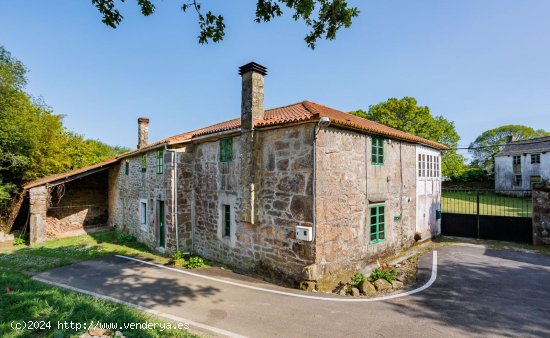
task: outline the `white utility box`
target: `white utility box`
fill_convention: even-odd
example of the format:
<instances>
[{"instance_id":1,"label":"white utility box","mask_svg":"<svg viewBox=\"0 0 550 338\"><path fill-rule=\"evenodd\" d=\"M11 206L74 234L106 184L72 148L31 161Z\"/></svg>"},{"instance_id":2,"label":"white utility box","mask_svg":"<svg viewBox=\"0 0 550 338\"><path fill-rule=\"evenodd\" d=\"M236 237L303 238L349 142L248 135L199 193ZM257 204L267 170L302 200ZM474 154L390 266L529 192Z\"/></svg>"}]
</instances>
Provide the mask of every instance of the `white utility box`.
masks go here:
<instances>
[{"instance_id":1,"label":"white utility box","mask_svg":"<svg viewBox=\"0 0 550 338\"><path fill-rule=\"evenodd\" d=\"M307 241L312 241L313 239L313 232L311 227L301 226L296 226L296 239Z\"/></svg>"}]
</instances>

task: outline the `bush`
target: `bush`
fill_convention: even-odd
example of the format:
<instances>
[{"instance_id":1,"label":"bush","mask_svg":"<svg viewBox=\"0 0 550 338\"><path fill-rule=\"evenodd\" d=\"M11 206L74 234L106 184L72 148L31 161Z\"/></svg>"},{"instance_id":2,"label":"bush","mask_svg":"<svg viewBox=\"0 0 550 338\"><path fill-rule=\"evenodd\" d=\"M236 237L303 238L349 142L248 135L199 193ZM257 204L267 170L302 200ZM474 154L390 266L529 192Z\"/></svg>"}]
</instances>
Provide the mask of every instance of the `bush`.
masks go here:
<instances>
[{"instance_id":1,"label":"bush","mask_svg":"<svg viewBox=\"0 0 550 338\"><path fill-rule=\"evenodd\" d=\"M419 241L422 239L422 236L420 232L415 232L414 239L414 240L418 242Z\"/></svg>"},{"instance_id":2,"label":"bush","mask_svg":"<svg viewBox=\"0 0 550 338\"><path fill-rule=\"evenodd\" d=\"M25 244L25 242L26 242L24 238L20 237L15 237L14 241L14 245L17 246L19 246Z\"/></svg>"},{"instance_id":3,"label":"bush","mask_svg":"<svg viewBox=\"0 0 550 338\"><path fill-rule=\"evenodd\" d=\"M172 255L172 259L175 261L183 258L183 253L181 251L177 251Z\"/></svg>"},{"instance_id":4,"label":"bush","mask_svg":"<svg viewBox=\"0 0 550 338\"><path fill-rule=\"evenodd\" d=\"M192 269L199 268L205 265L203 259L197 256L194 257L191 257L187 263L186 262L185 267L188 269Z\"/></svg>"},{"instance_id":5,"label":"bush","mask_svg":"<svg viewBox=\"0 0 550 338\"><path fill-rule=\"evenodd\" d=\"M117 240L120 242L134 242L136 241L136 237L130 234L126 234L126 233L119 232L118 234L117 232Z\"/></svg>"},{"instance_id":6,"label":"bush","mask_svg":"<svg viewBox=\"0 0 550 338\"><path fill-rule=\"evenodd\" d=\"M351 278L351 286L355 287L359 287L363 282L365 280L365 276L362 273L358 272Z\"/></svg>"},{"instance_id":7,"label":"bush","mask_svg":"<svg viewBox=\"0 0 550 338\"><path fill-rule=\"evenodd\" d=\"M373 270L369 276L368 281L373 282L379 279L384 279L389 282L394 281L397 277L397 270L394 266L390 268L386 269L377 268Z\"/></svg>"}]
</instances>

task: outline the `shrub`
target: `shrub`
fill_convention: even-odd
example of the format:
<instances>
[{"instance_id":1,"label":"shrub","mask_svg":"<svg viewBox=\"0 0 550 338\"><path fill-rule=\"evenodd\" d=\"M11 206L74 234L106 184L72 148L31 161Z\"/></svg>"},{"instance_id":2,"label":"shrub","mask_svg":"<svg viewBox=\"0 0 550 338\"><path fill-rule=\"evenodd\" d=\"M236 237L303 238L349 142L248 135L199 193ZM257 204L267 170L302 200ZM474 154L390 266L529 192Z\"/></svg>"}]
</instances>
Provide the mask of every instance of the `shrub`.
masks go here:
<instances>
[{"instance_id":1,"label":"shrub","mask_svg":"<svg viewBox=\"0 0 550 338\"><path fill-rule=\"evenodd\" d=\"M180 251L176 251L172 256L173 261L178 260L183 258L183 253Z\"/></svg>"},{"instance_id":2,"label":"shrub","mask_svg":"<svg viewBox=\"0 0 550 338\"><path fill-rule=\"evenodd\" d=\"M359 287L363 282L365 280L365 276L362 273L358 272L351 278L351 286L355 287Z\"/></svg>"},{"instance_id":3,"label":"shrub","mask_svg":"<svg viewBox=\"0 0 550 338\"><path fill-rule=\"evenodd\" d=\"M414 239L414 240L418 242L419 241L422 239L422 236L420 232L415 232Z\"/></svg>"},{"instance_id":4,"label":"shrub","mask_svg":"<svg viewBox=\"0 0 550 338\"><path fill-rule=\"evenodd\" d=\"M117 232L117 240L120 242L134 242L136 241L136 237L130 234L126 234L126 233L119 232L118 234Z\"/></svg>"},{"instance_id":5,"label":"shrub","mask_svg":"<svg viewBox=\"0 0 550 338\"><path fill-rule=\"evenodd\" d=\"M17 246L19 246L25 244L25 242L26 242L24 238L20 237L15 237L14 241L14 245Z\"/></svg>"},{"instance_id":6,"label":"shrub","mask_svg":"<svg viewBox=\"0 0 550 338\"><path fill-rule=\"evenodd\" d=\"M187 263L186 262L185 267L188 269L192 269L199 268L205 265L203 259L197 256L193 256L195 257L191 257Z\"/></svg>"},{"instance_id":7,"label":"shrub","mask_svg":"<svg viewBox=\"0 0 550 338\"><path fill-rule=\"evenodd\" d=\"M374 269L369 276L368 281L373 282L379 279L384 279L389 282L394 281L397 277L397 269L394 267L392 267L388 269L384 269L378 268Z\"/></svg>"}]
</instances>

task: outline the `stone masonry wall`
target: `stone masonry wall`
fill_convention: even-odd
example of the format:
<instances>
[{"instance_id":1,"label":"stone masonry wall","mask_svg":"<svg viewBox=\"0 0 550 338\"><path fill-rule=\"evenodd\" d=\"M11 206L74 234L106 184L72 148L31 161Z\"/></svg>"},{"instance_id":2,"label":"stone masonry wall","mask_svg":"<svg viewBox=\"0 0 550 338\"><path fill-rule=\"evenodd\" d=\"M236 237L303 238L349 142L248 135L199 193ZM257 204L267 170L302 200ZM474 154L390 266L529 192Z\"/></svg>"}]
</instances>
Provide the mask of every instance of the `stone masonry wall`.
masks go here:
<instances>
[{"instance_id":1,"label":"stone masonry wall","mask_svg":"<svg viewBox=\"0 0 550 338\"><path fill-rule=\"evenodd\" d=\"M140 241L152 248L162 251L159 247L158 219L157 214L159 201L164 201L165 215L165 240L167 250L174 251L175 244L175 232L171 217L172 213L172 182L170 178L172 174L171 163L172 155L166 151L163 152L164 160L164 169L162 174L157 174L157 149L146 152L146 172L142 172L141 165L141 154L127 159L129 163L129 175L125 174L125 160L121 161L118 168L114 169L111 174L111 186L115 188L109 190L110 215L109 223L122 231L128 232L136 237ZM140 201L147 202L147 215L146 224L140 224Z\"/></svg>"},{"instance_id":2,"label":"stone masonry wall","mask_svg":"<svg viewBox=\"0 0 550 338\"><path fill-rule=\"evenodd\" d=\"M108 202L106 193L108 190L108 173L104 171L73 181L65 183L62 187L61 194L56 194L54 189L51 198L51 204L48 209L47 213L48 219L48 227L52 227L55 229L46 229L48 233L54 236L60 232L78 229L88 226L103 225L107 224L108 214Z\"/></svg>"},{"instance_id":3,"label":"stone masonry wall","mask_svg":"<svg viewBox=\"0 0 550 338\"><path fill-rule=\"evenodd\" d=\"M46 239L45 225L48 203L49 194L45 186L37 186L29 190L30 216L30 244L38 244L43 243Z\"/></svg>"},{"instance_id":4,"label":"stone masonry wall","mask_svg":"<svg viewBox=\"0 0 550 338\"><path fill-rule=\"evenodd\" d=\"M371 164L371 137L359 133L332 128L320 130L317 142L316 206L316 259L318 286L321 290L333 288L333 281L348 279L351 275L379 257L387 256L412 244L415 230L415 145L384 139L384 165L375 165ZM386 239L376 244L371 244L369 219L371 206L382 203L385 205Z\"/></svg>"},{"instance_id":5,"label":"stone masonry wall","mask_svg":"<svg viewBox=\"0 0 550 338\"><path fill-rule=\"evenodd\" d=\"M533 239L533 244L536 245L545 244L550 245L550 184L547 183L543 184L534 185L532 190L533 212L533 230L534 234Z\"/></svg>"},{"instance_id":6,"label":"stone masonry wall","mask_svg":"<svg viewBox=\"0 0 550 338\"><path fill-rule=\"evenodd\" d=\"M233 161L224 163L219 162L219 141L197 144L194 151L195 229L195 249L201 255L239 268L252 270L282 282L295 283L301 279L304 267L314 262L314 246L310 243L303 243L295 239L295 225L312 225L312 138L313 128L309 126L298 126L266 131L256 132L255 162L257 167L255 186L255 223L240 220L241 196L240 154L241 144L241 137L233 137ZM231 236L223 237L222 210L223 205L231 205Z\"/></svg>"}]
</instances>

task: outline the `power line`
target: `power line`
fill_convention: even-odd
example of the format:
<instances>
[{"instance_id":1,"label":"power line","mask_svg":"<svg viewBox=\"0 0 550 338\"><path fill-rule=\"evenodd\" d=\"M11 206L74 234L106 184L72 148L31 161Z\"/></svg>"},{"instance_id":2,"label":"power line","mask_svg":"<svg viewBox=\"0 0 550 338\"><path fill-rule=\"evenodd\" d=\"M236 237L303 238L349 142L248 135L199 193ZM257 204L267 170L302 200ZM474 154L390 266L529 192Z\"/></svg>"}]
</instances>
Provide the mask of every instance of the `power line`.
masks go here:
<instances>
[{"instance_id":1,"label":"power line","mask_svg":"<svg viewBox=\"0 0 550 338\"><path fill-rule=\"evenodd\" d=\"M497 147L501 147L509 145L525 145L542 143L546 143L546 142L550 143L550 138L548 138L544 140L539 140L533 139L533 141L525 140L520 141L516 141L511 143L498 144L486 146L468 147L462 147L450 148L447 150L468 150L481 149Z\"/></svg>"}]
</instances>

